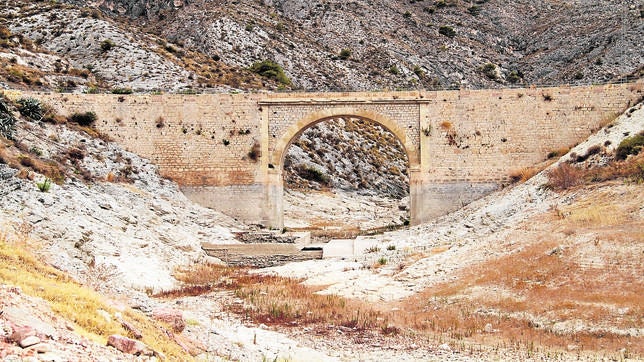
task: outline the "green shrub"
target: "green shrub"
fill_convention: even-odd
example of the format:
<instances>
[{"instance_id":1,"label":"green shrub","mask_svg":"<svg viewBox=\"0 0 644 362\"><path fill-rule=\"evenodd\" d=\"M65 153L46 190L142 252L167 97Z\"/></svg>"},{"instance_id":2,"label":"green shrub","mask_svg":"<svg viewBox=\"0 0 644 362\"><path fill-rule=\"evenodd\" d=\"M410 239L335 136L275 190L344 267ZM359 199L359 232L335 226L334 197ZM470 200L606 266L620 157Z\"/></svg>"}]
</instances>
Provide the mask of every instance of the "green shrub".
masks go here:
<instances>
[{"instance_id":1,"label":"green shrub","mask_svg":"<svg viewBox=\"0 0 644 362\"><path fill-rule=\"evenodd\" d=\"M479 6L475 5L470 7L466 10L473 16L476 16L480 14L481 10L481 9Z\"/></svg>"},{"instance_id":2,"label":"green shrub","mask_svg":"<svg viewBox=\"0 0 644 362\"><path fill-rule=\"evenodd\" d=\"M324 185L328 185L330 182L329 176L325 174L321 171L313 167L305 165L301 165L297 170L297 174L301 177L307 180L317 182Z\"/></svg>"},{"instance_id":3,"label":"green shrub","mask_svg":"<svg viewBox=\"0 0 644 362\"><path fill-rule=\"evenodd\" d=\"M511 83L516 83L520 81L521 80L521 76L518 71L514 70L508 74L508 75L506 79Z\"/></svg>"},{"instance_id":4,"label":"green shrub","mask_svg":"<svg viewBox=\"0 0 644 362\"><path fill-rule=\"evenodd\" d=\"M425 72L420 66L416 65L415 65L413 69L414 74L420 78L424 78L425 74Z\"/></svg>"},{"instance_id":5,"label":"green shrub","mask_svg":"<svg viewBox=\"0 0 644 362\"><path fill-rule=\"evenodd\" d=\"M133 92L131 88L113 88L111 91L112 94L132 94Z\"/></svg>"},{"instance_id":6,"label":"green shrub","mask_svg":"<svg viewBox=\"0 0 644 362\"><path fill-rule=\"evenodd\" d=\"M378 260L378 264L383 265L387 264L388 261L387 258L383 257L380 257Z\"/></svg>"},{"instance_id":7,"label":"green shrub","mask_svg":"<svg viewBox=\"0 0 644 362\"><path fill-rule=\"evenodd\" d=\"M342 60L346 60L350 58L351 54L351 50L345 48L340 51L338 58Z\"/></svg>"},{"instance_id":8,"label":"green shrub","mask_svg":"<svg viewBox=\"0 0 644 362\"><path fill-rule=\"evenodd\" d=\"M0 96L0 135L8 139L13 139L13 133L15 130L15 126L16 120L9 108L4 98Z\"/></svg>"},{"instance_id":9,"label":"green shrub","mask_svg":"<svg viewBox=\"0 0 644 362\"><path fill-rule=\"evenodd\" d=\"M49 178L45 178L45 180L41 182L36 183L36 184L38 188L41 192L48 192L50 189L51 185L51 181Z\"/></svg>"},{"instance_id":10,"label":"green shrub","mask_svg":"<svg viewBox=\"0 0 644 362\"><path fill-rule=\"evenodd\" d=\"M17 101L18 105L18 110L20 114L28 118L33 121L41 121L43 117L44 112L43 107L40 101L34 98L21 98Z\"/></svg>"},{"instance_id":11,"label":"green shrub","mask_svg":"<svg viewBox=\"0 0 644 362\"><path fill-rule=\"evenodd\" d=\"M97 115L93 112L91 111L87 111L89 112L80 113L76 113L72 114L69 118L69 121L76 123L82 126L89 126L93 124L97 119Z\"/></svg>"},{"instance_id":12,"label":"green shrub","mask_svg":"<svg viewBox=\"0 0 644 362\"><path fill-rule=\"evenodd\" d=\"M640 153L644 147L644 130L637 135L630 137L624 139L619 145L616 150L615 158L619 160L624 160L630 155L636 155Z\"/></svg>"},{"instance_id":13,"label":"green shrub","mask_svg":"<svg viewBox=\"0 0 644 362\"><path fill-rule=\"evenodd\" d=\"M452 27L448 26L441 26L439 29L439 34L452 38L455 36L456 36L456 32Z\"/></svg>"},{"instance_id":14,"label":"green shrub","mask_svg":"<svg viewBox=\"0 0 644 362\"><path fill-rule=\"evenodd\" d=\"M480 70L484 75L490 79L495 80L497 79L497 68L495 64L491 63L487 63L480 68Z\"/></svg>"},{"instance_id":15,"label":"green shrub","mask_svg":"<svg viewBox=\"0 0 644 362\"><path fill-rule=\"evenodd\" d=\"M111 50L111 49L115 47L115 43L111 40L110 39L106 39L101 42L100 47L103 52L107 52Z\"/></svg>"},{"instance_id":16,"label":"green shrub","mask_svg":"<svg viewBox=\"0 0 644 362\"><path fill-rule=\"evenodd\" d=\"M280 65L273 61L269 60L263 60L265 61L255 63L248 69L251 71L264 77L268 78L273 79L284 85L292 85L291 81L285 74L283 69Z\"/></svg>"},{"instance_id":17,"label":"green shrub","mask_svg":"<svg viewBox=\"0 0 644 362\"><path fill-rule=\"evenodd\" d=\"M397 66L396 65L392 65L389 69L389 72L394 75L399 75L400 73L400 72Z\"/></svg>"}]
</instances>

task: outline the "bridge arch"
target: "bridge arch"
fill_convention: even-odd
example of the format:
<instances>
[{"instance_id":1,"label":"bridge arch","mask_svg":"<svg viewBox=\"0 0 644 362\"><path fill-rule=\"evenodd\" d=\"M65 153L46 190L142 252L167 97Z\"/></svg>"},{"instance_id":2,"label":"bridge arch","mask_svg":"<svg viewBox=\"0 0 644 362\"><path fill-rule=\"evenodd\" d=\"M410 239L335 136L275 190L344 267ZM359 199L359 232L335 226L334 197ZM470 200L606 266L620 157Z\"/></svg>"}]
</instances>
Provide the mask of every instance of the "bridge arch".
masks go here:
<instances>
[{"instance_id":1,"label":"bridge arch","mask_svg":"<svg viewBox=\"0 0 644 362\"><path fill-rule=\"evenodd\" d=\"M398 123L383 115L369 110L349 108L334 108L313 112L302 118L287 128L283 134L275 142L270 156L269 163L271 168L282 169L287 151L291 144L306 130L314 125L331 119L344 117L361 119L375 123L383 127L397 138L403 146L408 159L410 169L419 167L420 163L418 148L408 136L406 130L402 127Z\"/></svg>"},{"instance_id":2,"label":"bridge arch","mask_svg":"<svg viewBox=\"0 0 644 362\"><path fill-rule=\"evenodd\" d=\"M272 144L269 148L268 167L268 192L267 199L268 213L267 222L272 227L281 229L284 225L284 179L283 175L284 161L289 148L294 141L298 139L301 134L311 127L319 123L338 118L351 118L365 120L379 125L394 135L402 146L407 157L409 176L409 187L411 218L412 225L416 216L414 212L415 208L417 191L417 184L414 179L420 166L420 149L416 142L409 136L409 132L397 122L386 116L374 111L349 107L336 107L314 111L308 114L286 128L280 137L274 137Z\"/></svg>"}]
</instances>

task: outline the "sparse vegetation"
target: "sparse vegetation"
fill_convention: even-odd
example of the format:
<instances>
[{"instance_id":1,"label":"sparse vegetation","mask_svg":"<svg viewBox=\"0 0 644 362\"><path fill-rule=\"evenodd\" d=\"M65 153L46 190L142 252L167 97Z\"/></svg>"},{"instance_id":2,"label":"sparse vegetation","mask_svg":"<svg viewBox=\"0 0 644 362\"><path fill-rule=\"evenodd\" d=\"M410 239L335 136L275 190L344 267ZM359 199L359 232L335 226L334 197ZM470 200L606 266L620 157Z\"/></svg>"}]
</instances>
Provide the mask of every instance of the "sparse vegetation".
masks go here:
<instances>
[{"instance_id":1,"label":"sparse vegetation","mask_svg":"<svg viewBox=\"0 0 644 362\"><path fill-rule=\"evenodd\" d=\"M111 91L112 94L118 94L122 95L131 94L133 93L133 90L130 88L116 87L118 88L113 88Z\"/></svg>"},{"instance_id":2,"label":"sparse vegetation","mask_svg":"<svg viewBox=\"0 0 644 362\"><path fill-rule=\"evenodd\" d=\"M43 118L44 111L41 103L38 99L32 98L20 98L17 102L18 106L18 110L20 113L22 115L33 121L40 122Z\"/></svg>"},{"instance_id":3,"label":"sparse vegetation","mask_svg":"<svg viewBox=\"0 0 644 362\"><path fill-rule=\"evenodd\" d=\"M351 50L346 48L340 51L338 58L341 60L346 60L350 58L351 56Z\"/></svg>"},{"instance_id":4,"label":"sparse vegetation","mask_svg":"<svg viewBox=\"0 0 644 362\"><path fill-rule=\"evenodd\" d=\"M450 26L445 26L447 25L443 26L440 26L439 29L439 34L452 38L456 36L456 31Z\"/></svg>"},{"instance_id":5,"label":"sparse vegetation","mask_svg":"<svg viewBox=\"0 0 644 362\"><path fill-rule=\"evenodd\" d=\"M69 119L70 122L73 122L81 126L91 126L97 119L98 118L96 114L92 111L88 111L88 112L79 113L75 113L70 116Z\"/></svg>"},{"instance_id":6,"label":"sparse vegetation","mask_svg":"<svg viewBox=\"0 0 644 362\"><path fill-rule=\"evenodd\" d=\"M230 310L257 323L263 323L268 325L301 326L316 324L326 325L330 323L352 329L357 332L367 330L381 331L387 327L392 328L388 320L383 314L368 307L363 302L347 300L339 296L315 294L315 289L306 286L294 279L248 273L245 269L233 268L202 264L189 269L179 270L175 277L184 283L184 287L159 293L156 297L175 297L187 295L199 295L217 288L234 291L236 297L243 299L248 304L242 305L236 304L228 306Z\"/></svg>"},{"instance_id":7,"label":"sparse vegetation","mask_svg":"<svg viewBox=\"0 0 644 362\"><path fill-rule=\"evenodd\" d=\"M109 335L114 334L129 335L128 331L115 319L108 320L100 316L97 311L102 309L113 315L116 311L104 302L104 297L84 287L62 272L49 266L26 250L33 248L33 243L23 235L15 235L12 242L7 238L7 234L4 230L0 235L0 283L18 286L24 294L40 298L47 302L54 312L66 320L73 322L75 329L82 335L94 341L104 345ZM150 320L141 313L128 309L122 312L123 318L143 333L142 341L156 351L161 352L170 358L178 360L189 360L193 358L179 346L157 323Z\"/></svg>"},{"instance_id":8,"label":"sparse vegetation","mask_svg":"<svg viewBox=\"0 0 644 362\"><path fill-rule=\"evenodd\" d=\"M619 145L616 150L615 158L619 160L624 160L630 155L636 155L640 153L644 147L644 130L637 135L630 137L624 139Z\"/></svg>"},{"instance_id":9,"label":"sparse vegetation","mask_svg":"<svg viewBox=\"0 0 644 362\"><path fill-rule=\"evenodd\" d=\"M49 178L45 178L42 182L39 182L36 184L40 192L47 192L50 190L51 186L51 181Z\"/></svg>"},{"instance_id":10,"label":"sparse vegetation","mask_svg":"<svg viewBox=\"0 0 644 362\"><path fill-rule=\"evenodd\" d=\"M288 86L292 84L291 80L286 76L283 69L280 65L273 61L269 60L265 60L263 61L254 63L249 69L253 72L267 78L273 79L282 84Z\"/></svg>"},{"instance_id":11,"label":"sparse vegetation","mask_svg":"<svg viewBox=\"0 0 644 362\"><path fill-rule=\"evenodd\" d=\"M117 45L110 39L104 39L100 44L100 48L103 52L107 52L114 48Z\"/></svg>"}]
</instances>

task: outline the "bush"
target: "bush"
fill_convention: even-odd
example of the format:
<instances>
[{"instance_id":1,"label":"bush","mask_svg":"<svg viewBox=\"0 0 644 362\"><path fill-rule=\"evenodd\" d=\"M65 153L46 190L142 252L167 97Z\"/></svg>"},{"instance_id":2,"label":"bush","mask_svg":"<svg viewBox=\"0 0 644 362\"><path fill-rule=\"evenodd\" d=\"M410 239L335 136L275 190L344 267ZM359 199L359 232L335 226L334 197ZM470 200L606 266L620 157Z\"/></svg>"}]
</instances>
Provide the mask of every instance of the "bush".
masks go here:
<instances>
[{"instance_id":1,"label":"bush","mask_svg":"<svg viewBox=\"0 0 644 362\"><path fill-rule=\"evenodd\" d=\"M97 115L93 112L91 111L87 111L89 112L80 113L76 113L72 114L69 118L69 121L79 124L81 126L89 126L93 124L97 119Z\"/></svg>"},{"instance_id":2,"label":"bush","mask_svg":"<svg viewBox=\"0 0 644 362\"><path fill-rule=\"evenodd\" d=\"M638 135L626 138L620 143L616 150L615 158L618 160L624 160L630 155L635 155L639 154L644 147L644 130L638 134Z\"/></svg>"},{"instance_id":3,"label":"bush","mask_svg":"<svg viewBox=\"0 0 644 362\"><path fill-rule=\"evenodd\" d=\"M18 110L20 114L28 118L33 121L37 122L42 120L44 112L43 106L38 99L32 98L21 98L17 101L18 105Z\"/></svg>"},{"instance_id":4,"label":"bush","mask_svg":"<svg viewBox=\"0 0 644 362\"><path fill-rule=\"evenodd\" d=\"M506 79L511 83L516 83L520 81L521 79L521 75L516 70L512 70L508 75Z\"/></svg>"},{"instance_id":5,"label":"bush","mask_svg":"<svg viewBox=\"0 0 644 362\"><path fill-rule=\"evenodd\" d=\"M346 60L350 58L351 54L351 50L345 48L340 51L338 58L342 60Z\"/></svg>"},{"instance_id":6,"label":"bush","mask_svg":"<svg viewBox=\"0 0 644 362\"><path fill-rule=\"evenodd\" d=\"M265 61L255 63L248 69L251 71L264 77L276 80L278 82L285 85L291 85L291 82L284 72L283 68L275 62L270 60L263 60Z\"/></svg>"},{"instance_id":7,"label":"bush","mask_svg":"<svg viewBox=\"0 0 644 362\"><path fill-rule=\"evenodd\" d=\"M102 41L100 45L101 50L104 52L110 51L114 46L115 48L115 44L112 40L108 39L106 39Z\"/></svg>"},{"instance_id":8,"label":"bush","mask_svg":"<svg viewBox=\"0 0 644 362\"><path fill-rule=\"evenodd\" d=\"M131 88L115 88L111 90L112 95L113 94L132 94L133 92Z\"/></svg>"},{"instance_id":9,"label":"bush","mask_svg":"<svg viewBox=\"0 0 644 362\"><path fill-rule=\"evenodd\" d=\"M302 166L298 167L297 174L301 177L307 180L317 182L324 185L328 185L330 182L329 176L325 174L321 171L313 167L308 166L304 165L300 165Z\"/></svg>"},{"instance_id":10,"label":"bush","mask_svg":"<svg viewBox=\"0 0 644 362\"><path fill-rule=\"evenodd\" d=\"M51 181L49 178L45 178L45 180L41 182L36 183L36 184L38 188L41 192L48 192L50 189L51 185Z\"/></svg>"},{"instance_id":11,"label":"bush","mask_svg":"<svg viewBox=\"0 0 644 362\"><path fill-rule=\"evenodd\" d=\"M574 186L581 184L583 181L583 171L578 168L571 165L567 163L562 163L557 167L547 172L547 174L549 181L547 186L554 189L567 189Z\"/></svg>"},{"instance_id":12,"label":"bush","mask_svg":"<svg viewBox=\"0 0 644 362\"><path fill-rule=\"evenodd\" d=\"M8 139L13 139L13 133L15 130L15 126L16 120L4 99L4 98L0 97L0 135Z\"/></svg>"},{"instance_id":13,"label":"bush","mask_svg":"<svg viewBox=\"0 0 644 362\"><path fill-rule=\"evenodd\" d=\"M481 67L480 70L484 75L490 79L495 80L497 79L497 68L495 64L491 63L487 63Z\"/></svg>"},{"instance_id":14,"label":"bush","mask_svg":"<svg viewBox=\"0 0 644 362\"><path fill-rule=\"evenodd\" d=\"M439 34L452 38L455 36L456 36L456 32L452 27L448 26L441 26L439 29Z\"/></svg>"}]
</instances>

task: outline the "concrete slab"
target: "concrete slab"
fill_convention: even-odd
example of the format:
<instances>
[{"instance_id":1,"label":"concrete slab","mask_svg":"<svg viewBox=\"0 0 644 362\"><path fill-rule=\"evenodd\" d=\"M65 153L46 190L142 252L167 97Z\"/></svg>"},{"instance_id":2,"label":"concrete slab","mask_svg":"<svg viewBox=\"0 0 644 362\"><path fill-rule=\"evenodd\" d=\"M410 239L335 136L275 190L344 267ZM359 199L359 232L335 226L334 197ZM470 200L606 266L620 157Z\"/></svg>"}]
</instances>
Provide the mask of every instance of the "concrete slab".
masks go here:
<instances>
[{"instance_id":1,"label":"concrete slab","mask_svg":"<svg viewBox=\"0 0 644 362\"><path fill-rule=\"evenodd\" d=\"M354 256L354 239L334 239L323 245L323 258L349 258Z\"/></svg>"}]
</instances>

